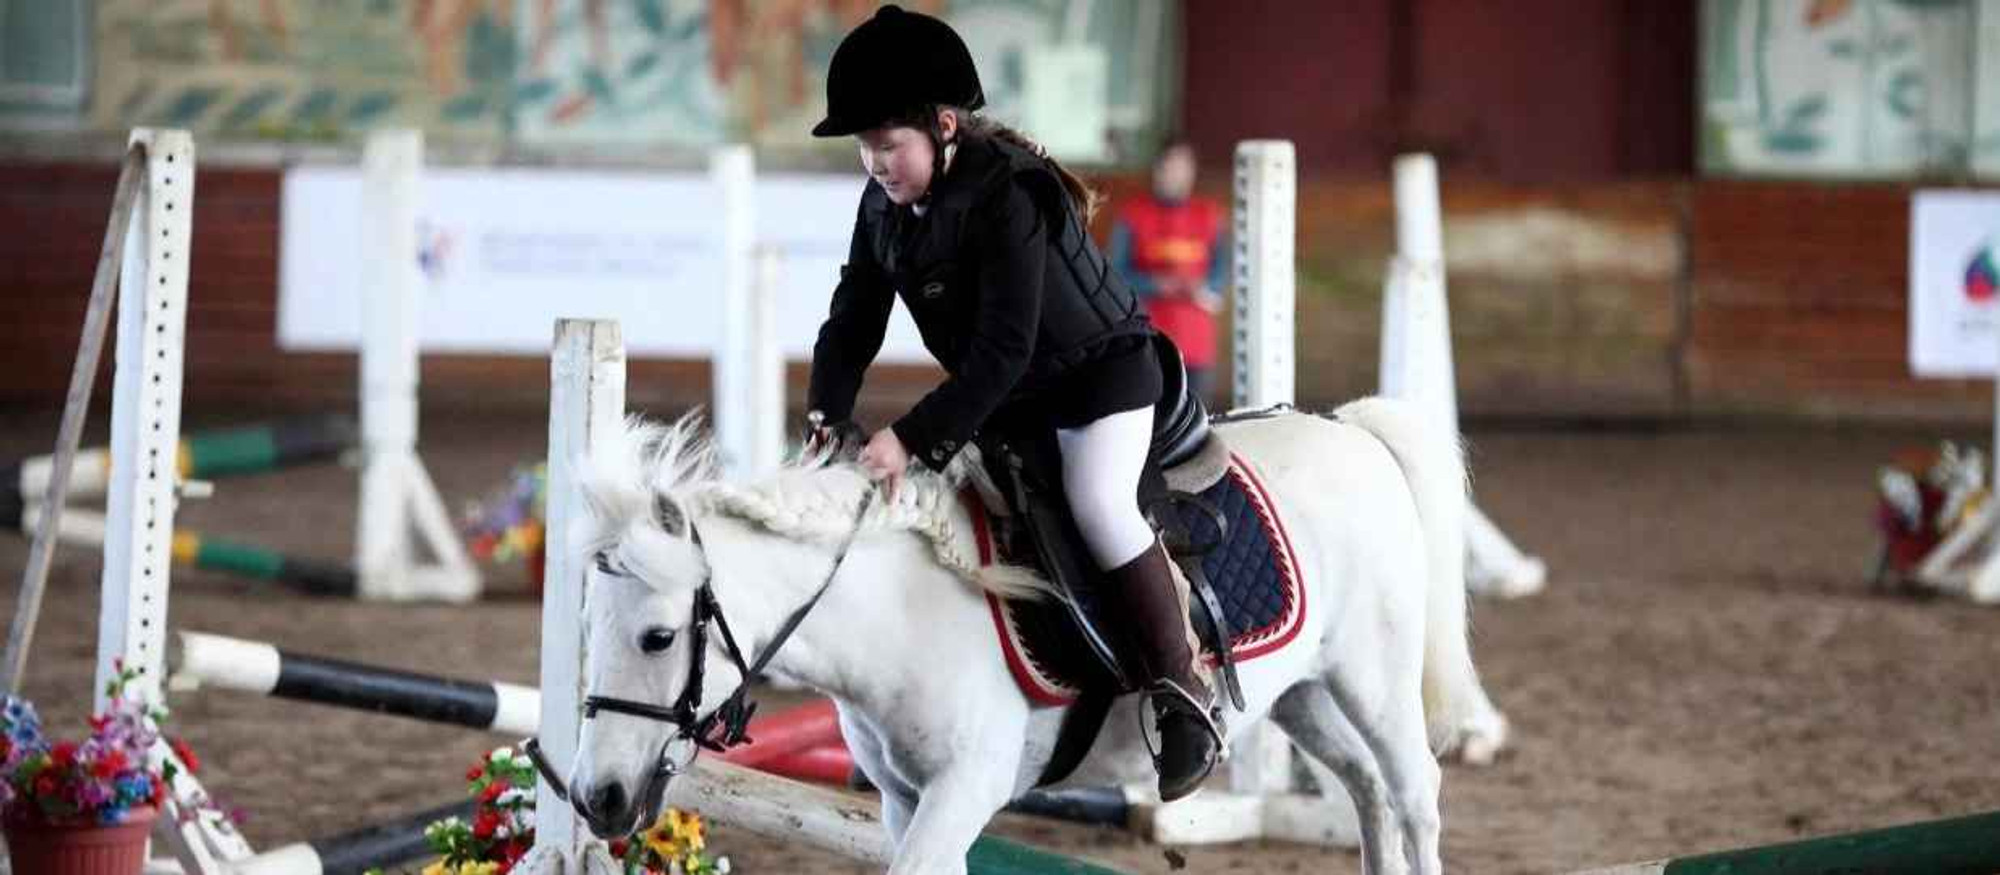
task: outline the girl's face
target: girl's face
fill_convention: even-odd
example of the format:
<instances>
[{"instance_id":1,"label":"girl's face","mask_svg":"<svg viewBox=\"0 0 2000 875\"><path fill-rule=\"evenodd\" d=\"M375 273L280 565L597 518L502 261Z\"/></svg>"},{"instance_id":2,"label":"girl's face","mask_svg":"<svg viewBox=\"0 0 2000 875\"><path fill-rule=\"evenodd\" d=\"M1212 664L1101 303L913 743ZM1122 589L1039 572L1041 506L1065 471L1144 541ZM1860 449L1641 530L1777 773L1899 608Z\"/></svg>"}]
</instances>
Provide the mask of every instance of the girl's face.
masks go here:
<instances>
[{"instance_id":1,"label":"girl's face","mask_svg":"<svg viewBox=\"0 0 2000 875\"><path fill-rule=\"evenodd\" d=\"M921 129L904 126L885 126L857 134L856 138L862 167L884 190L891 201L898 205L908 205L921 200L931 186L936 151L929 137ZM948 143L956 132L956 116L947 110L940 117L942 132Z\"/></svg>"}]
</instances>

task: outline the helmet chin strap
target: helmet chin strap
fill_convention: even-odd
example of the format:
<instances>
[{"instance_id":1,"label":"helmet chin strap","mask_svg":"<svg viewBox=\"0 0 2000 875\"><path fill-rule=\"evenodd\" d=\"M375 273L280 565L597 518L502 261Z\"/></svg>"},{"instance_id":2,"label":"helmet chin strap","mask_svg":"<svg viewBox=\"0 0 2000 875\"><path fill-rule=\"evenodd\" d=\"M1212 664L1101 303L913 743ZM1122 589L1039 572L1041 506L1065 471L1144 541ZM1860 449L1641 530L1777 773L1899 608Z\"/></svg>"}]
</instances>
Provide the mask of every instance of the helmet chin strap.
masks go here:
<instances>
[{"instance_id":1,"label":"helmet chin strap","mask_svg":"<svg viewBox=\"0 0 2000 875\"><path fill-rule=\"evenodd\" d=\"M934 149L932 175L924 194L911 205L920 212L928 207L933 193L950 168L959 145L958 139L963 130L964 120L960 117L958 129L950 140L945 140L941 125L937 119L937 115L933 114L926 131L932 142Z\"/></svg>"},{"instance_id":2,"label":"helmet chin strap","mask_svg":"<svg viewBox=\"0 0 2000 875\"><path fill-rule=\"evenodd\" d=\"M949 170L957 149L958 145L955 141L944 144L943 150L939 150L940 159L934 162L932 177L923 196L912 204L913 209L920 214L929 207L935 189L944 176Z\"/></svg>"}]
</instances>

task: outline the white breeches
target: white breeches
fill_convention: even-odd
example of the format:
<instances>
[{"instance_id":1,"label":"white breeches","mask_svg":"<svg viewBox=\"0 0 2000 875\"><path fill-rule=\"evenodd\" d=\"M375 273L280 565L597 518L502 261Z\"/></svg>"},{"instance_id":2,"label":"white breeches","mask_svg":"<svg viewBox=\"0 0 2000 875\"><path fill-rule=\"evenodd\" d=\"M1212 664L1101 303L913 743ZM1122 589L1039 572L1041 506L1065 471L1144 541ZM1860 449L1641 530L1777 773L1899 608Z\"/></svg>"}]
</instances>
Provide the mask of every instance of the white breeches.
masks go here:
<instances>
[{"instance_id":1,"label":"white breeches","mask_svg":"<svg viewBox=\"0 0 2000 875\"><path fill-rule=\"evenodd\" d=\"M1063 485L1073 516L1099 570L1109 571L1129 562L1154 545L1155 534L1138 507L1137 492L1143 464L1149 452L1153 427L1153 408L1149 406L1105 416L1079 428L1056 430L1063 463Z\"/></svg>"}]
</instances>

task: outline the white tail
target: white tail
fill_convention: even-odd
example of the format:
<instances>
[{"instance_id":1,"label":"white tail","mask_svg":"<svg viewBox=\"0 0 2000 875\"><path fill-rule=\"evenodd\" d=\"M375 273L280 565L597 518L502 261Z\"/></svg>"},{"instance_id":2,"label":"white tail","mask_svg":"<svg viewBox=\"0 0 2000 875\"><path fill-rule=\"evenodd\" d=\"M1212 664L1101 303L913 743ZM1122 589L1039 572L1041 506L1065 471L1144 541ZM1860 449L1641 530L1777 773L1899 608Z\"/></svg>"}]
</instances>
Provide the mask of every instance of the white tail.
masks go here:
<instances>
[{"instance_id":1,"label":"white tail","mask_svg":"<svg viewBox=\"0 0 2000 875\"><path fill-rule=\"evenodd\" d=\"M1335 418L1371 433L1391 451L1411 489L1427 540L1427 591L1423 693L1431 745L1441 756L1455 754L1468 763L1488 763L1506 741L1508 721L1491 703L1480 682L1469 650L1466 609L1464 516L1467 505L1467 482L1462 450L1456 434L1429 426L1409 403L1385 398L1367 398L1344 405L1334 413Z\"/></svg>"}]
</instances>

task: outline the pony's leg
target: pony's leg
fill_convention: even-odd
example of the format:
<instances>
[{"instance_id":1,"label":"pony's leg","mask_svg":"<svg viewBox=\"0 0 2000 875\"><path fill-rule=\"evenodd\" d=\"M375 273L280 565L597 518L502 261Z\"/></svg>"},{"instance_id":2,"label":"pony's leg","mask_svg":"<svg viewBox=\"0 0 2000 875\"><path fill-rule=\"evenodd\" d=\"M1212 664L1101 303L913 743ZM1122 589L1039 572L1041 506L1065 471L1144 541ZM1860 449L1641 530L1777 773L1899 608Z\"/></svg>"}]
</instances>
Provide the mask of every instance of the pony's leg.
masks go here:
<instances>
[{"instance_id":1,"label":"pony's leg","mask_svg":"<svg viewBox=\"0 0 2000 875\"><path fill-rule=\"evenodd\" d=\"M918 806L918 798L907 790L882 788L880 792L881 807L884 827L888 833L892 852L899 853L903 845Z\"/></svg>"},{"instance_id":2,"label":"pony's leg","mask_svg":"<svg viewBox=\"0 0 2000 875\"><path fill-rule=\"evenodd\" d=\"M1398 850L1403 844L1401 831L1389 799L1389 789L1372 750L1321 681L1307 680L1295 684L1273 702L1270 717L1291 741L1334 773L1354 803L1361 834L1361 853L1365 875L1388 875L1401 869ZM1329 786L1323 792L1335 792Z\"/></svg>"},{"instance_id":3,"label":"pony's leg","mask_svg":"<svg viewBox=\"0 0 2000 875\"><path fill-rule=\"evenodd\" d=\"M963 757L922 787L914 816L890 866L888 875L966 875L966 855L994 814L1006 804L1013 791L1017 763L1004 757L995 758L1004 762Z\"/></svg>"},{"instance_id":4,"label":"pony's leg","mask_svg":"<svg viewBox=\"0 0 2000 875\"><path fill-rule=\"evenodd\" d=\"M1412 693L1405 702L1393 704L1386 715L1382 743L1375 746L1393 795L1406 839L1404 850L1416 875L1442 875L1440 794L1442 773L1429 745L1420 693Z\"/></svg>"},{"instance_id":5,"label":"pony's leg","mask_svg":"<svg viewBox=\"0 0 2000 875\"><path fill-rule=\"evenodd\" d=\"M1372 679L1351 665L1339 665L1328 673L1328 691L1371 751L1388 786L1390 806L1399 824L1406 861L1414 875L1443 875L1440 851L1441 818L1439 811L1441 771L1429 745L1421 692L1421 651L1412 649L1406 660L1398 660L1395 648L1388 648ZM1356 715L1376 715L1376 721L1351 719Z\"/></svg>"},{"instance_id":6,"label":"pony's leg","mask_svg":"<svg viewBox=\"0 0 2000 875\"><path fill-rule=\"evenodd\" d=\"M857 767L879 791L882 808L882 817L892 851L900 847L916 809L918 799L916 789L893 772L888 763L882 738L866 720L854 716L844 707L839 712L839 721L844 739Z\"/></svg>"}]
</instances>

